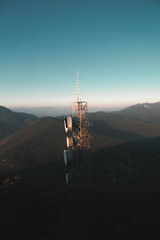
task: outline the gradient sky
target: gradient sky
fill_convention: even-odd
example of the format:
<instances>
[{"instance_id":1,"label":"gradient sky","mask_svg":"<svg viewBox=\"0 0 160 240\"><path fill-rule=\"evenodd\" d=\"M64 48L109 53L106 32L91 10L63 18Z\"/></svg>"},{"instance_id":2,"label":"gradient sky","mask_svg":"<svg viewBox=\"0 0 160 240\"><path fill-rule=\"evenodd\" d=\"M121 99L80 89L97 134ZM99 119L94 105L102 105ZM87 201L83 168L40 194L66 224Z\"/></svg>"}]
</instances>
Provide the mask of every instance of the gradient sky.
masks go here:
<instances>
[{"instance_id":1,"label":"gradient sky","mask_svg":"<svg viewBox=\"0 0 160 240\"><path fill-rule=\"evenodd\" d=\"M153 102L160 101L160 0L43 0L1 0L0 6L0 105L8 106L45 106L68 105L75 99L76 73L78 68L80 73L81 97L83 100L87 100L90 106L112 107L115 106L128 105L141 102Z\"/></svg>"}]
</instances>

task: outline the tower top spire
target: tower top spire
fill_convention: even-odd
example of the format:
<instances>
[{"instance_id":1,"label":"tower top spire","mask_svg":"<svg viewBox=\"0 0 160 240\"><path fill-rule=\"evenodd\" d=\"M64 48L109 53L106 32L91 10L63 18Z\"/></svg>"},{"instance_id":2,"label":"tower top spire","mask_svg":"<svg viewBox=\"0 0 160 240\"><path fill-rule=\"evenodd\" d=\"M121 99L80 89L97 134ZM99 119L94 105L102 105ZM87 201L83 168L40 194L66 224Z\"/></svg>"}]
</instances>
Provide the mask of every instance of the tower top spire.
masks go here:
<instances>
[{"instance_id":1,"label":"tower top spire","mask_svg":"<svg viewBox=\"0 0 160 240\"><path fill-rule=\"evenodd\" d=\"M79 76L79 72L77 69L77 73L76 84L76 90L77 102L80 101L80 85Z\"/></svg>"}]
</instances>

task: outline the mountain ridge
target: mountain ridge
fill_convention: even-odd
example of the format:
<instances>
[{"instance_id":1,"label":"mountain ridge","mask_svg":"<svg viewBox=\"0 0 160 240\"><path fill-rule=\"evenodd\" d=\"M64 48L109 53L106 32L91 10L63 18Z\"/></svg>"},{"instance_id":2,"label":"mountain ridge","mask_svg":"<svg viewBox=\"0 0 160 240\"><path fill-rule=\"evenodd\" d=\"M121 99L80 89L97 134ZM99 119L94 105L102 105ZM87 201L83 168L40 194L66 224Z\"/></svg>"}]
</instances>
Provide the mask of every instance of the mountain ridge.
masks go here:
<instances>
[{"instance_id":1,"label":"mountain ridge","mask_svg":"<svg viewBox=\"0 0 160 240\"><path fill-rule=\"evenodd\" d=\"M20 113L14 112L7 108L3 106L0 106L0 140L1 140L6 137L15 132L25 127L31 123L38 119L37 117L31 114L24 113Z\"/></svg>"},{"instance_id":2,"label":"mountain ridge","mask_svg":"<svg viewBox=\"0 0 160 240\"><path fill-rule=\"evenodd\" d=\"M119 112L120 115L125 116L139 120L148 121L160 121L160 102L155 102L157 103L145 103L133 105L120 111Z\"/></svg>"},{"instance_id":3,"label":"mountain ridge","mask_svg":"<svg viewBox=\"0 0 160 240\"><path fill-rule=\"evenodd\" d=\"M66 148L66 134L64 130L63 121L62 117L55 118L51 117L44 117L33 122L26 127L16 132L0 141L0 171L11 171L18 170L54 162L63 159L63 152ZM107 113L103 112L88 113L88 115L90 122L93 122L93 126L89 126L89 131L93 138L91 142L91 151L94 152L104 148L129 142L136 142L150 138L160 136L160 121L153 119L153 121L146 121L134 119L132 116L126 116L126 111L124 115L120 112ZM148 112L148 107L138 105L137 107L131 106L129 109L129 115L132 109L143 108ZM160 105L157 103L157 110ZM25 115L25 113L20 113L20 115Z\"/></svg>"}]
</instances>

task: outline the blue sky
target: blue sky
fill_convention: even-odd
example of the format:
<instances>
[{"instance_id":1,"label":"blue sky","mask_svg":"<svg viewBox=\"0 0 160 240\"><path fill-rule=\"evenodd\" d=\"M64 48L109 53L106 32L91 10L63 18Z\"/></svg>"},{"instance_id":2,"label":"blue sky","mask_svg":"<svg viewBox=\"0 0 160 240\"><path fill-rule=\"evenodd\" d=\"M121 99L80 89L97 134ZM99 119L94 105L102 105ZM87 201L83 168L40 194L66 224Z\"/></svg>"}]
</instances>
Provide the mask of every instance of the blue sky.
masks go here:
<instances>
[{"instance_id":1,"label":"blue sky","mask_svg":"<svg viewBox=\"0 0 160 240\"><path fill-rule=\"evenodd\" d=\"M153 102L160 101L160 4L158 0L63 0L9 0L5 1L0 1L0 87L1 91L0 96L0 105L9 106L55 106L68 105L75 99L76 73L78 68L80 73L81 97L83 100L87 100L90 106L107 107L116 107L142 102Z\"/></svg>"}]
</instances>

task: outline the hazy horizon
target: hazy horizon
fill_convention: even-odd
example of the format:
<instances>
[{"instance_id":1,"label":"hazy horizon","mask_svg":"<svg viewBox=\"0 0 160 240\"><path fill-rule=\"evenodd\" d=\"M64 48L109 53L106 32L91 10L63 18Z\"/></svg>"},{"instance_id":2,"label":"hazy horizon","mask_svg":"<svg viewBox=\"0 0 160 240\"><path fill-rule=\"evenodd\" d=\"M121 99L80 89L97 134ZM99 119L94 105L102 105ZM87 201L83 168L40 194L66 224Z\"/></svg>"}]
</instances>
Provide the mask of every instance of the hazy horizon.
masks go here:
<instances>
[{"instance_id":1,"label":"hazy horizon","mask_svg":"<svg viewBox=\"0 0 160 240\"><path fill-rule=\"evenodd\" d=\"M68 106L48 106L44 107L10 107L11 110L17 112L23 112L33 114L39 117L50 116L59 116L69 114L73 113L72 112L72 108ZM110 112L113 111L117 111L125 108L124 106L122 107L113 108L97 107L90 107L88 108L88 112L89 112L106 111Z\"/></svg>"},{"instance_id":2,"label":"hazy horizon","mask_svg":"<svg viewBox=\"0 0 160 240\"><path fill-rule=\"evenodd\" d=\"M9 107L12 111L19 112L23 112L33 114L39 117L50 116L58 116L70 114L72 113L72 108L70 103L70 106L37 106L31 107L27 106L15 107ZM126 108L131 106L134 105L140 104L144 104L149 103L147 104L152 104L152 102L144 102L142 103L137 103L129 105L124 106L115 106L111 107L103 106L88 106L88 112L91 113L100 111L109 112L115 111L119 111Z\"/></svg>"}]
</instances>

